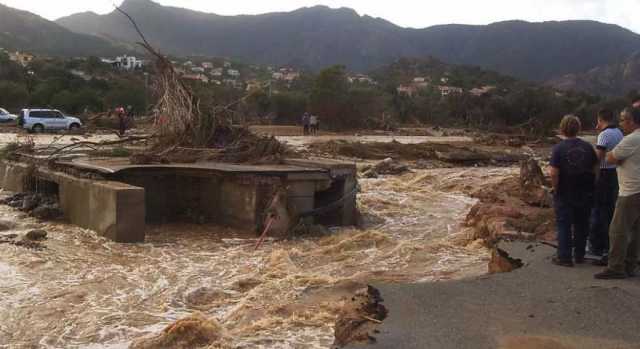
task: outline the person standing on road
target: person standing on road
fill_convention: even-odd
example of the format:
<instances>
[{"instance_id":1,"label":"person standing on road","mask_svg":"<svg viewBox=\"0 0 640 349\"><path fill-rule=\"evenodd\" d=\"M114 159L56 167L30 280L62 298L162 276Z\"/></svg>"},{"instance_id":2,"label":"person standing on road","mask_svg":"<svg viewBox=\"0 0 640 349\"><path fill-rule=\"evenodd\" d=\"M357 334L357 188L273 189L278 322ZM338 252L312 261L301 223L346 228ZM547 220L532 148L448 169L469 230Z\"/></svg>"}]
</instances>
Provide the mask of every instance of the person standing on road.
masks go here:
<instances>
[{"instance_id":1,"label":"person standing on road","mask_svg":"<svg viewBox=\"0 0 640 349\"><path fill-rule=\"evenodd\" d=\"M592 145L576 137L581 129L581 123L578 117L571 115L566 115L560 123L560 130L565 139L553 148L550 164L550 168L554 197L554 207L556 218L558 247L557 256L553 258L552 262L557 265L571 267L576 263L584 263L585 250L589 224L590 211L592 207L598 162L596 153Z\"/></svg>"},{"instance_id":2,"label":"person standing on road","mask_svg":"<svg viewBox=\"0 0 640 349\"><path fill-rule=\"evenodd\" d=\"M609 231L610 248L607 269L593 276L597 279L621 279L635 275L637 267L640 248L640 108L629 108L622 112L620 118L620 125L627 135L611 152L607 153L607 161L612 164L616 164L619 184L619 193L612 222Z\"/></svg>"},{"instance_id":3,"label":"person standing on road","mask_svg":"<svg viewBox=\"0 0 640 349\"><path fill-rule=\"evenodd\" d=\"M309 134L309 130L310 118L308 113L306 112L305 112L302 117L303 133L303 135L307 135Z\"/></svg>"},{"instance_id":4,"label":"person standing on road","mask_svg":"<svg viewBox=\"0 0 640 349\"><path fill-rule=\"evenodd\" d=\"M312 135L317 135L318 121L318 117L315 115L311 115L310 118L309 122L310 126L310 131Z\"/></svg>"},{"instance_id":5,"label":"person standing on road","mask_svg":"<svg viewBox=\"0 0 640 349\"><path fill-rule=\"evenodd\" d=\"M596 186L594 206L592 210L590 233L589 234L589 244L591 253L597 256L602 256L601 260L596 262L597 265L607 265L607 257L609 246L609 238L608 234L609 228L613 215L618 193L618 182L615 164L611 164L606 161L606 154L614 149L620 142L623 138L623 134L615 124L614 113L610 110L604 109L598 112L596 129L600 132L597 139L596 150L597 155L600 162L600 174Z\"/></svg>"},{"instance_id":6,"label":"person standing on road","mask_svg":"<svg viewBox=\"0 0 640 349\"><path fill-rule=\"evenodd\" d=\"M119 130L119 136L122 137L124 136L126 132L127 124L125 109L122 107L118 107L117 109L116 107L116 112L118 120Z\"/></svg>"}]
</instances>

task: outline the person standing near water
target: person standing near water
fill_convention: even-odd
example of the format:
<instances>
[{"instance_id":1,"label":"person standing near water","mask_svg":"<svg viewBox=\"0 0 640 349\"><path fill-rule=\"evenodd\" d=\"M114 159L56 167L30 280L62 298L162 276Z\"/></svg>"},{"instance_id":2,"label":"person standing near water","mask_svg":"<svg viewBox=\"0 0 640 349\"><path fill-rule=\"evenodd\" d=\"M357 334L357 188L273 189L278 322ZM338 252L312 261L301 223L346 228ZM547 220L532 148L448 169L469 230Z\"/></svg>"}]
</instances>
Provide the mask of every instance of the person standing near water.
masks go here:
<instances>
[{"instance_id":1,"label":"person standing near water","mask_svg":"<svg viewBox=\"0 0 640 349\"><path fill-rule=\"evenodd\" d=\"M556 219L558 247L557 256L553 258L552 262L557 265L571 267L576 263L584 263L584 259L590 214L593 202L598 163L597 156L592 145L576 137L581 129L581 123L578 117L571 115L566 115L560 123L560 132L566 139L554 146L550 163L550 173L552 181Z\"/></svg>"}]
</instances>

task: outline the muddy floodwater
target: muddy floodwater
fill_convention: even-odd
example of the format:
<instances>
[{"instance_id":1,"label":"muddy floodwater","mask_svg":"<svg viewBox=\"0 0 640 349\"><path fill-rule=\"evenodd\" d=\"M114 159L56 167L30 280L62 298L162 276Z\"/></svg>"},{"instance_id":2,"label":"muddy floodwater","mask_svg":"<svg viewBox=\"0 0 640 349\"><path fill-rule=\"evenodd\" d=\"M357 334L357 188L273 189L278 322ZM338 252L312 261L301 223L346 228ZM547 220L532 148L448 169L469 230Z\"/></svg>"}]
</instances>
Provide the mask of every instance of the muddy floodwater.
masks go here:
<instances>
[{"instance_id":1,"label":"muddy floodwater","mask_svg":"<svg viewBox=\"0 0 640 349\"><path fill-rule=\"evenodd\" d=\"M34 228L42 228L50 232L44 250L32 250L6 244L0 245L0 348L127 348L133 339L160 331L169 323L198 311L220 323L229 336L234 348L329 348L333 341L333 326L342 298L350 293L356 285L373 281L400 282L425 282L477 275L486 271L487 251L475 243L468 246L456 242L464 232L460 224L475 200L461 193L461 187L478 187L511 173L513 169L473 168L418 171L401 176L362 180L358 202L367 222L366 230L340 228L330 235L268 242L254 252L255 237L246 233L208 226L173 226L151 227L145 244L118 244L99 237L95 233L62 223L41 223L5 206L0 206L0 219L16 222L16 228L0 234L20 234Z\"/></svg>"}]
</instances>

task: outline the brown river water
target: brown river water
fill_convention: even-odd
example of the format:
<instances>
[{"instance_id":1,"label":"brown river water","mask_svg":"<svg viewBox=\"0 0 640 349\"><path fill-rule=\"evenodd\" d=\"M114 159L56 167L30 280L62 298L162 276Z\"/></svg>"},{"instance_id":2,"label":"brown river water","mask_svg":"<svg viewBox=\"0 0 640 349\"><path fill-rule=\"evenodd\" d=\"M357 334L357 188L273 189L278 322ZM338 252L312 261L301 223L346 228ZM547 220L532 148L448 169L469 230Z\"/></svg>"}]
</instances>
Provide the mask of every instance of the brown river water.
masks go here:
<instances>
[{"instance_id":1,"label":"brown river water","mask_svg":"<svg viewBox=\"0 0 640 349\"><path fill-rule=\"evenodd\" d=\"M333 325L343 297L351 294L353 285L370 282L425 282L465 277L485 273L488 252L477 244L466 245L454 242L466 233L460 224L475 200L456 190L464 186L478 187L490 180L497 180L511 173L512 169L472 168L418 171L401 176L362 180L358 203L368 222L365 230L338 228L329 236L279 241L268 240L257 252L253 250L256 237L228 229L202 226L175 226L151 227L145 244L118 244L99 237L93 232L65 224L40 222L6 206L0 206L0 219L13 221L19 224L14 230L2 233L23 233L34 228L43 228L49 232L46 249L37 251L0 243L0 348L78 348L101 349L127 348L133 339L158 332L173 321L198 311L218 321L225 330L233 348L329 348L333 341Z\"/></svg>"}]
</instances>

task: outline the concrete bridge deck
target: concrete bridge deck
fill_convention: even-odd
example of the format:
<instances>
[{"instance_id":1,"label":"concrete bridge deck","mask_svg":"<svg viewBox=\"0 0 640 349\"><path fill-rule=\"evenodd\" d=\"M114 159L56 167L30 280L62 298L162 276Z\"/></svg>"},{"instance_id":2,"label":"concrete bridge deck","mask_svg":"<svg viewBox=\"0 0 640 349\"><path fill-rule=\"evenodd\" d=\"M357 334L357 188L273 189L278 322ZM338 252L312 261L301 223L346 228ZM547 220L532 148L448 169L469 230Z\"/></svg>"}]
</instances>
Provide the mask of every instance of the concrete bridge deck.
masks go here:
<instances>
[{"instance_id":1,"label":"concrete bridge deck","mask_svg":"<svg viewBox=\"0 0 640 349\"><path fill-rule=\"evenodd\" d=\"M186 220L190 222L218 224L253 231L262 230L265 211L278 189L286 189L286 204L292 216L313 210L341 199L353 192L357 185L355 164L318 159L290 159L279 165L244 165L213 162L204 162L185 164L165 164L133 165L125 158L94 158L82 157L71 160L57 161L55 170L45 166L30 168L27 162L1 162L0 167L0 187L17 192L30 190L27 184L31 177L54 184L65 216L71 223L94 230L116 241L123 242L144 242L145 223L166 223ZM356 201L355 195L345 200L334 212L316 218L317 222L329 225L351 225L355 223ZM85 179L75 175L85 173L98 173L103 180ZM65 168L72 169L73 175L66 173Z\"/></svg>"}]
</instances>

